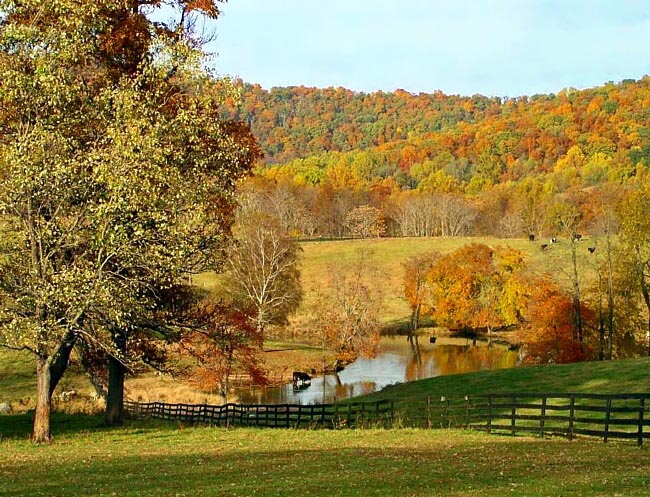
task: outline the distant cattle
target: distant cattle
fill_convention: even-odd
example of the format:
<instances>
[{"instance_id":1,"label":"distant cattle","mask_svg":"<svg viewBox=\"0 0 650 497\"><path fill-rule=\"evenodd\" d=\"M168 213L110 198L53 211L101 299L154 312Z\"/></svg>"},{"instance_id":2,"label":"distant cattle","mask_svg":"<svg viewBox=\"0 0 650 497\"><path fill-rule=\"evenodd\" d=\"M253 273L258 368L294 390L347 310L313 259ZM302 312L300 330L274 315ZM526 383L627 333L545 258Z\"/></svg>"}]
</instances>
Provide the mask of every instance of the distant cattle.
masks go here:
<instances>
[{"instance_id":1,"label":"distant cattle","mask_svg":"<svg viewBox=\"0 0 650 497\"><path fill-rule=\"evenodd\" d=\"M530 234L529 237L529 241L535 241L535 236L534 234Z\"/></svg>"},{"instance_id":2,"label":"distant cattle","mask_svg":"<svg viewBox=\"0 0 650 497\"><path fill-rule=\"evenodd\" d=\"M578 242L582 240L582 234L575 234L573 237L574 242Z\"/></svg>"},{"instance_id":3,"label":"distant cattle","mask_svg":"<svg viewBox=\"0 0 650 497\"><path fill-rule=\"evenodd\" d=\"M592 246L587 248L589 249L588 250L590 253L594 253L596 249L596 247Z\"/></svg>"},{"instance_id":4,"label":"distant cattle","mask_svg":"<svg viewBox=\"0 0 650 497\"><path fill-rule=\"evenodd\" d=\"M553 237L550 239L550 243L553 244L557 243L558 239L557 241L557 237Z\"/></svg>"},{"instance_id":5,"label":"distant cattle","mask_svg":"<svg viewBox=\"0 0 650 497\"><path fill-rule=\"evenodd\" d=\"M548 244L542 244L540 247L542 251L546 251L548 248Z\"/></svg>"},{"instance_id":6,"label":"distant cattle","mask_svg":"<svg viewBox=\"0 0 650 497\"><path fill-rule=\"evenodd\" d=\"M436 343L436 337L434 336L430 336L429 341L431 343Z\"/></svg>"},{"instance_id":7,"label":"distant cattle","mask_svg":"<svg viewBox=\"0 0 650 497\"><path fill-rule=\"evenodd\" d=\"M312 382L311 381L311 377L308 373L298 371L294 371L292 377L293 375L293 382L294 384L301 383L303 384Z\"/></svg>"}]
</instances>

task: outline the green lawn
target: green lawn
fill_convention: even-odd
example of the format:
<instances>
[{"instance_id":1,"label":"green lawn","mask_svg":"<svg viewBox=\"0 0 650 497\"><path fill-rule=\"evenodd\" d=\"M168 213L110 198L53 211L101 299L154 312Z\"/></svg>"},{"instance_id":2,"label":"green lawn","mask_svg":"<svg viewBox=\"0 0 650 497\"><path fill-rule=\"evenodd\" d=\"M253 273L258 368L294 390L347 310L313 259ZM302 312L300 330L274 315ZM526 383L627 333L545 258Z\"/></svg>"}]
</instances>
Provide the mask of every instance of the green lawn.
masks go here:
<instances>
[{"instance_id":1,"label":"green lawn","mask_svg":"<svg viewBox=\"0 0 650 497\"><path fill-rule=\"evenodd\" d=\"M28 415L0 416L0 482L0 496L245 496L254 495L277 496L309 495L328 496L503 496L562 496L602 495L641 496L650 493L650 462L645 449L638 449L632 441L603 443L597 440L498 436L471 431L407 429L313 430L232 429L190 427L174 423L131 422L122 429L102 429L100 417L55 414L53 420L54 444L37 448L28 441L31 425ZM505 391L646 392L650 375L650 358L631 360L528 367L446 376L395 386L363 399L395 398L406 404L430 396L456 396Z\"/></svg>"},{"instance_id":2,"label":"green lawn","mask_svg":"<svg viewBox=\"0 0 650 497\"><path fill-rule=\"evenodd\" d=\"M6 402L21 399L28 392L35 394L35 362L31 354L24 352L11 351L0 347L0 402Z\"/></svg>"},{"instance_id":3,"label":"green lawn","mask_svg":"<svg viewBox=\"0 0 650 497\"><path fill-rule=\"evenodd\" d=\"M134 424L123 429L68 432L58 436L52 445L39 447L19 438L1 441L0 496L232 496L438 496L615 496L646 496L650 490L650 462L645 451L628 444L517 437L492 436L470 431L436 430L344 430L336 431L191 428ZM0 428L6 419L0 418Z\"/></svg>"}]
</instances>

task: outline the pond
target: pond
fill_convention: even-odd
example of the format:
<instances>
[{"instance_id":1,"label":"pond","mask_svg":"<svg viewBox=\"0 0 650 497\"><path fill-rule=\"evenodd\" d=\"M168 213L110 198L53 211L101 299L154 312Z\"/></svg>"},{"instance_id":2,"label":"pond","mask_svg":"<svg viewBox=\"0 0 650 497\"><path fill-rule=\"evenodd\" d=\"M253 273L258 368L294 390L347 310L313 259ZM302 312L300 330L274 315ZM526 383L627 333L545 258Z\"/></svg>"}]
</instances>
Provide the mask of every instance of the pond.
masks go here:
<instances>
[{"instance_id":1,"label":"pond","mask_svg":"<svg viewBox=\"0 0 650 497\"><path fill-rule=\"evenodd\" d=\"M519 361L518 352L499 345L488 347L486 343L478 341L475 346L471 339L448 337L438 337L435 343L429 343L428 337L420 337L416 344L411 344L405 336L396 336L381 338L379 354L373 358L360 358L349 365L337 375L331 374L312 378L311 384L296 389L293 384L266 388L239 388L236 393L242 403L288 403L303 404L328 403L378 391L389 385L443 375L470 372L488 369L494 369L515 367Z\"/></svg>"}]
</instances>

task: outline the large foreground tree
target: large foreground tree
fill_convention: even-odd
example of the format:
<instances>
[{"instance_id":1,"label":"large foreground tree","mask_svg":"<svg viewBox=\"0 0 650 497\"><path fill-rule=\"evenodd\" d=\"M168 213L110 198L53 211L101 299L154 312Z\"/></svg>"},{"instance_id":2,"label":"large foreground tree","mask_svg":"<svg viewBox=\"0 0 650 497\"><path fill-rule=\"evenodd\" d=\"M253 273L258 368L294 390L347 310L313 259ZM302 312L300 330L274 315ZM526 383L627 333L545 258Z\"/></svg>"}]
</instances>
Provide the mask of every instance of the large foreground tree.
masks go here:
<instances>
[{"instance_id":1,"label":"large foreground tree","mask_svg":"<svg viewBox=\"0 0 650 497\"><path fill-rule=\"evenodd\" d=\"M60 378L74 343L80 339L107 352L115 384L117 412L108 422L120 422L124 368L137 358L129 354L129 342L141 340L141 332L155 322L164 294L180 282L186 273L203 267L228 237L234 204L233 191L236 181L247 174L256 155L254 140L243 126L218 119L219 105L231 94L227 82L214 80L203 68L199 42L190 29L197 13L217 17L216 1L170 1L179 14L177 22L152 24L146 14L163 2L146 0L51 0L0 1L0 313L0 345L31 351L36 358L37 400L33 438L40 443L50 441L50 406L55 377Z\"/></svg>"}]
</instances>

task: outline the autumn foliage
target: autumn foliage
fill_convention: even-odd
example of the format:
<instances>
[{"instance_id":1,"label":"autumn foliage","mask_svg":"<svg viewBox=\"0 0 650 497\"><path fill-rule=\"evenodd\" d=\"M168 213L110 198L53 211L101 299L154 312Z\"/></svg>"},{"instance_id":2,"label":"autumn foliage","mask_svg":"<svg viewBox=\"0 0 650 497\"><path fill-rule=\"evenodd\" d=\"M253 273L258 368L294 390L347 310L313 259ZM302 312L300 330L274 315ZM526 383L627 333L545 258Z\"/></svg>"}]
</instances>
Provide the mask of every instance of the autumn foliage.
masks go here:
<instances>
[{"instance_id":1,"label":"autumn foliage","mask_svg":"<svg viewBox=\"0 0 650 497\"><path fill-rule=\"evenodd\" d=\"M371 357L376 354L382 326L379 317L382 296L377 274L373 269L370 254L360 253L356 262L345 271L331 266L327 269L330 275L327 285L319 290L319 303L314 312L316 317L314 326L321 331L323 344L335 352L336 362L335 367L353 362L359 355Z\"/></svg>"},{"instance_id":2,"label":"autumn foliage","mask_svg":"<svg viewBox=\"0 0 650 497\"><path fill-rule=\"evenodd\" d=\"M527 311L527 324L521 334L525 347L524 363L568 363L581 361L592 357L592 351L588 344L581 344L575 331L573 318L574 306L571 296L546 277L537 280ZM584 306L581 310L584 320L593 321L593 313Z\"/></svg>"},{"instance_id":3,"label":"autumn foliage","mask_svg":"<svg viewBox=\"0 0 650 497\"><path fill-rule=\"evenodd\" d=\"M521 254L511 249L493 249L483 244L472 243L437 259L426 273L426 297L423 303L422 312L428 314L437 324L452 329L489 330L518 324L523 321L522 310L527 301L527 285L522 274L525 268ZM413 292L409 289L415 285L407 281L406 288L410 296ZM413 273L406 273L408 278Z\"/></svg>"},{"instance_id":4,"label":"autumn foliage","mask_svg":"<svg viewBox=\"0 0 650 497\"><path fill-rule=\"evenodd\" d=\"M244 376L249 383L263 385L267 383L266 374L261 361L262 336L249 314L218 302L212 302L208 300L198 305L194 311L194 320L198 325L187 332L179 343L183 353L194 361L187 374L193 384L205 391L216 391L226 402L232 379L235 375Z\"/></svg>"}]
</instances>

